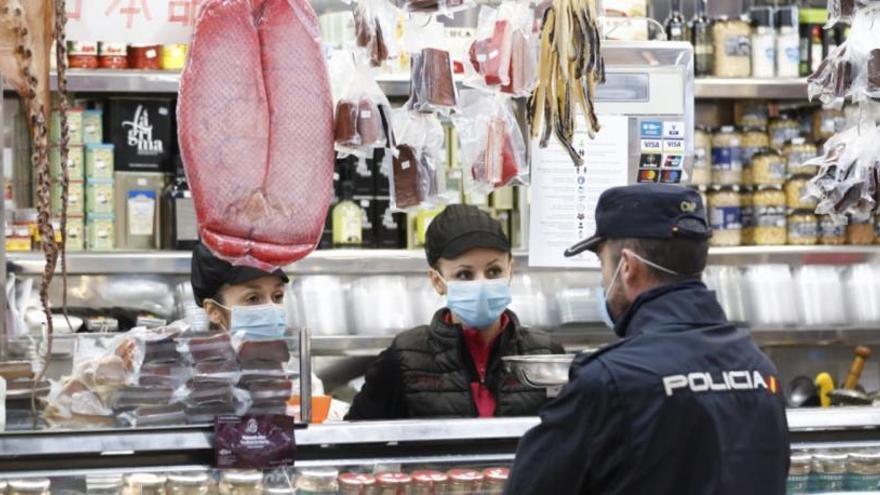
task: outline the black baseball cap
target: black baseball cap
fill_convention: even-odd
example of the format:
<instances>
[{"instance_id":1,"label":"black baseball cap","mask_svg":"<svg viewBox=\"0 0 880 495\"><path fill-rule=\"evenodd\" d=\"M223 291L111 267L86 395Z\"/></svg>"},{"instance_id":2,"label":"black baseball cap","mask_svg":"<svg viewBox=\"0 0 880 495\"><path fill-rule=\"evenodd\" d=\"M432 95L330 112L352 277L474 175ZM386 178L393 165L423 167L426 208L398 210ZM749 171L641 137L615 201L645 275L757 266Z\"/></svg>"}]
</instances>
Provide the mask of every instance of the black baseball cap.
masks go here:
<instances>
[{"instance_id":1,"label":"black baseball cap","mask_svg":"<svg viewBox=\"0 0 880 495\"><path fill-rule=\"evenodd\" d=\"M226 284L234 285L241 284L266 276L277 276L285 283L289 282L287 275L280 269L270 273L249 266L236 266L216 256L202 243L198 243L193 250L191 268L191 283L196 303L201 307L205 299L215 297L219 290Z\"/></svg>"},{"instance_id":2,"label":"black baseball cap","mask_svg":"<svg viewBox=\"0 0 880 495\"><path fill-rule=\"evenodd\" d=\"M511 249L509 240L504 233L500 223L487 213L472 205L456 205L448 205L431 223L426 233L425 251L429 265L434 266L440 258L453 259L470 250L477 248L487 248L509 253Z\"/></svg>"},{"instance_id":3,"label":"black baseball cap","mask_svg":"<svg viewBox=\"0 0 880 495\"><path fill-rule=\"evenodd\" d=\"M607 239L670 239L678 237L700 239L711 238L711 229L707 220L705 208L701 197L697 191L682 186L665 184L639 184L627 186L611 188L602 193L597 204L595 213L596 230L593 236L583 240L566 250L565 256L569 257L577 255L587 250L595 252L601 242Z\"/></svg>"}]
</instances>

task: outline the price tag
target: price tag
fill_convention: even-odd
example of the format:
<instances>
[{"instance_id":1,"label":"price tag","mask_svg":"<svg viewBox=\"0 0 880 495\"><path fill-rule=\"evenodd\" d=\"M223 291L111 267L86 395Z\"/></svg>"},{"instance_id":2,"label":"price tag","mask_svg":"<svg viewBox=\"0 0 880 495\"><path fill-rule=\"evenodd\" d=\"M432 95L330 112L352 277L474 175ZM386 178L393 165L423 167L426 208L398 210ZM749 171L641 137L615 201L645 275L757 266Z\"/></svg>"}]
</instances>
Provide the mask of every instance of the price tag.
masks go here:
<instances>
[{"instance_id":1,"label":"price tag","mask_svg":"<svg viewBox=\"0 0 880 495\"><path fill-rule=\"evenodd\" d=\"M257 416L248 415L244 416L222 416L215 419L214 440L215 462L217 468L257 469L270 469L294 464L296 455L296 446L294 428L294 418L284 415L273 415Z\"/></svg>"}]
</instances>

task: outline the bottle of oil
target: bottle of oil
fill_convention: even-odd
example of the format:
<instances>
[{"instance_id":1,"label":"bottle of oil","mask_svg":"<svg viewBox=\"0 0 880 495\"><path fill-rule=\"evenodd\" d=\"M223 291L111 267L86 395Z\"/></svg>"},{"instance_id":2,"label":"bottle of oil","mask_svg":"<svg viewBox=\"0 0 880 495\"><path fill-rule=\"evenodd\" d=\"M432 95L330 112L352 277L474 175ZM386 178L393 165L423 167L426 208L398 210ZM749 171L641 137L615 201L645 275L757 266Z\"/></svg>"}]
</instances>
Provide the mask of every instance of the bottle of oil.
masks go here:
<instances>
[{"instance_id":1,"label":"bottle of oil","mask_svg":"<svg viewBox=\"0 0 880 495\"><path fill-rule=\"evenodd\" d=\"M192 250L198 241L198 226L193 198L182 166L178 161L177 173L174 179L166 188L163 195L164 201L162 225L163 239L163 245L164 249L181 250Z\"/></svg>"},{"instance_id":2,"label":"bottle of oil","mask_svg":"<svg viewBox=\"0 0 880 495\"><path fill-rule=\"evenodd\" d=\"M347 181L342 184L342 194L341 201L333 207L332 218L333 244L335 248L346 248L361 247L363 243L363 226L364 212L360 205L353 200L353 185L351 181Z\"/></svg>"}]
</instances>

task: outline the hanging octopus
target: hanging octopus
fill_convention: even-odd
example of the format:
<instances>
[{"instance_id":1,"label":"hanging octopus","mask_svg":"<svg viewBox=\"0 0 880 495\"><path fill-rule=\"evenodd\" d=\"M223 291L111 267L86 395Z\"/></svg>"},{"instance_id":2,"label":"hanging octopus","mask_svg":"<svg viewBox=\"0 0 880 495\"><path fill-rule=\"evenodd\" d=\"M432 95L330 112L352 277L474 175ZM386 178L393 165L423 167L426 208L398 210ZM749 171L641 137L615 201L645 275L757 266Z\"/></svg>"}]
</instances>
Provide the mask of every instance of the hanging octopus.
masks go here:
<instances>
[{"instance_id":1,"label":"hanging octopus","mask_svg":"<svg viewBox=\"0 0 880 495\"><path fill-rule=\"evenodd\" d=\"M36 386L44 377L51 357L52 347L53 324L49 290L60 256L62 263L62 273L64 286L62 306L66 316L66 293L67 286L65 244L69 177L68 162L68 135L66 89L66 45L64 35L66 23L65 0L0 0L0 71L5 81L13 87L22 99L27 117L31 142L31 160L35 174L36 206L38 213L38 225L45 262L39 293L46 319L47 336L44 359L39 375L34 381L32 404L36 423ZM62 175L61 180L61 241L56 243L56 233L51 221L51 174L49 162L49 117L52 104L49 83L51 49L53 40L56 46L58 75L59 107L61 118L61 134L60 147Z\"/></svg>"}]
</instances>

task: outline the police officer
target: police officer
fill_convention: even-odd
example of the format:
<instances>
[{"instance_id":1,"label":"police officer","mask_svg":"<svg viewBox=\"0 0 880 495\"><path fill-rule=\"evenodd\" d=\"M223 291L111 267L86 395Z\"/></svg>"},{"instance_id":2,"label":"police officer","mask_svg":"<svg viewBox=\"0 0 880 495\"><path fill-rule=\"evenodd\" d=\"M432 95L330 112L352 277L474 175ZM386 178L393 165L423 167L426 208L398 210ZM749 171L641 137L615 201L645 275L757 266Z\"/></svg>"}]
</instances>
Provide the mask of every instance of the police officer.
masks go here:
<instances>
[{"instance_id":1,"label":"police officer","mask_svg":"<svg viewBox=\"0 0 880 495\"><path fill-rule=\"evenodd\" d=\"M540 412L541 424L525 434L519 445L507 492L515 495L563 494L739 495L784 494L790 451L784 404L775 367L751 340L749 332L728 322L714 294L699 280L707 261L709 230L700 196L692 190L670 185L638 185L608 189L600 198L596 210L596 234L570 248L565 254L572 257L587 250L599 254L604 291L602 310L620 341L591 354L578 355L571 366L569 385Z\"/></svg>"}]
</instances>

